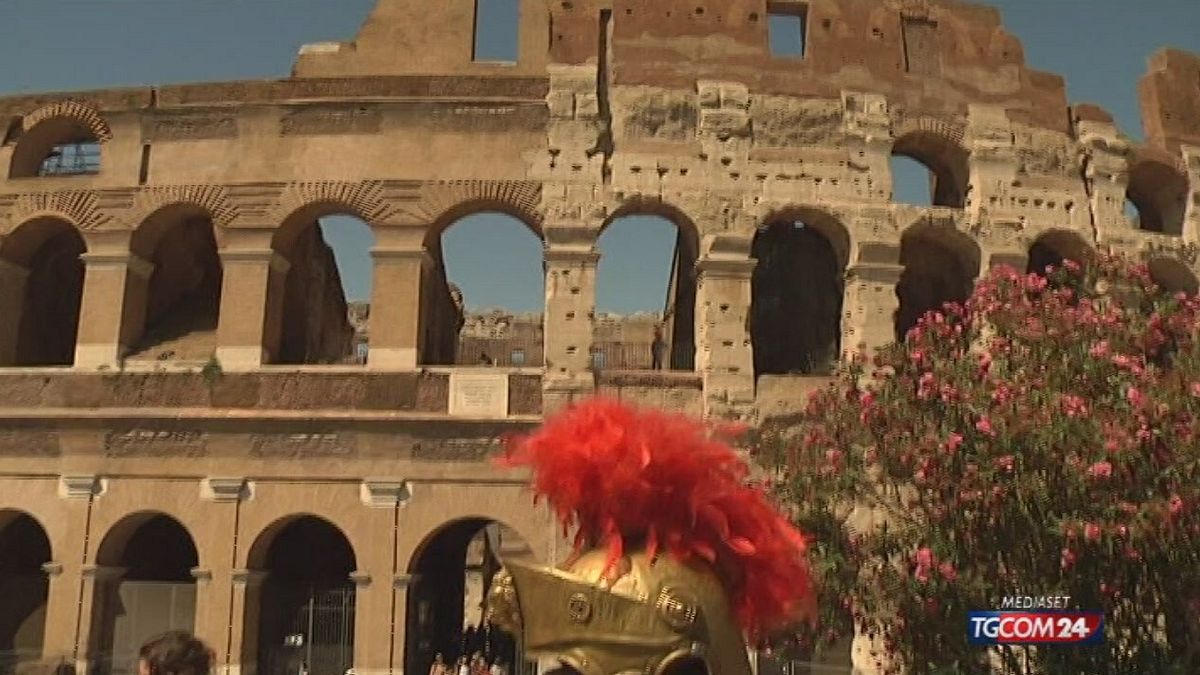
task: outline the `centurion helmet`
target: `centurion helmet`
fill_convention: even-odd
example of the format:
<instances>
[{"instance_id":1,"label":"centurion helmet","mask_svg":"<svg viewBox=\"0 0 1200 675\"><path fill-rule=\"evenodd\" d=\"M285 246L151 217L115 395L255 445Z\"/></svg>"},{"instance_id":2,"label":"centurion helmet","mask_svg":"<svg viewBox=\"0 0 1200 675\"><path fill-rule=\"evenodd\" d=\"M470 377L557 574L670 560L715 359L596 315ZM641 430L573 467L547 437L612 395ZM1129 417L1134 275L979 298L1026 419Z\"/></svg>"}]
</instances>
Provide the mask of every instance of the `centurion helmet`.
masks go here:
<instances>
[{"instance_id":1,"label":"centurion helmet","mask_svg":"<svg viewBox=\"0 0 1200 675\"><path fill-rule=\"evenodd\" d=\"M489 621L519 637L527 655L554 657L583 675L638 673L645 675L750 675L746 642L813 617L815 596L805 558L805 539L767 498L763 489L749 484L749 468L735 450L704 424L681 416L633 408L612 401L591 400L572 407L532 434L510 440L502 465L531 468L534 500L545 499L555 511L565 534L576 527L574 553L556 569L508 560L493 580L487 600Z\"/></svg>"}]
</instances>

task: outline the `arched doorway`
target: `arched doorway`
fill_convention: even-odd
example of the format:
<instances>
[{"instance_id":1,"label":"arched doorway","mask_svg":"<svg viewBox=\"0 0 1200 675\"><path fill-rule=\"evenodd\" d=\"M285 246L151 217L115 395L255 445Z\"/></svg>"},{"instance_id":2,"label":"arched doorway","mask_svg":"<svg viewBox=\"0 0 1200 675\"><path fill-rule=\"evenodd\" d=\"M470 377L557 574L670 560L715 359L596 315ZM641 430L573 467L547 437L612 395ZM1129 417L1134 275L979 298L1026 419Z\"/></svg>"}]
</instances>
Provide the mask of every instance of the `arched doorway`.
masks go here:
<instances>
[{"instance_id":1,"label":"arched doorway","mask_svg":"<svg viewBox=\"0 0 1200 675\"><path fill-rule=\"evenodd\" d=\"M249 562L251 569L266 573L257 598L247 599L246 632L244 662L256 662L258 675L294 675L302 670L312 675L342 675L353 666L356 592L350 576L356 570L356 558L353 548L341 530L327 520L314 516L297 516L280 521L267 529L251 548Z\"/></svg>"},{"instance_id":2,"label":"arched doorway","mask_svg":"<svg viewBox=\"0 0 1200 675\"><path fill-rule=\"evenodd\" d=\"M1189 189L1187 176L1174 167L1160 161L1144 160L1135 162L1130 168L1126 199L1126 215L1132 219L1137 229L1144 231L1181 236L1186 212Z\"/></svg>"},{"instance_id":3,"label":"arched doorway","mask_svg":"<svg viewBox=\"0 0 1200 675\"><path fill-rule=\"evenodd\" d=\"M322 203L304 207L285 219L273 239L272 246L286 264L272 267L265 336L265 349L270 363L296 365L363 365L368 357L368 324L372 269L370 251L375 241L370 225L339 204Z\"/></svg>"},{"instance_id":4,"label":"arched doorway","mask_svg":"<svg viewBox=\"0 0 1200 675\"><path fill-rule=\"evenodd\" d=\"M1027 273L1045 275L1047 268L1058 269L1067 259L1080 264L1085 262L1091 253L1087 244L1075 233L1064 231L1050 231L1037 238L1029 248Z\"/></svg>"},{"instance_id":5,"label":"arched doorway","mask_svg":"<svg viewBox=\"0 0 1200 675\"><path fill-rule=\"evenodd\" d=\"M424 673L428 671L436 655L441 654L450 663L461 657L469 658L478 653L490 663L500 662L514 675L525 670L524 660L515 638L487 624L485 600L494 574L499 570L501 560L530 559L532 554L527 543L509 527L486 518L468 518L449 523L431 534L419 548L409 566L410 581L406 613L406 672Z\"/></svg>"},{"instance_id":6,"label":"arched doorway","mask_svg":"<svg viewBox=\"0 0 1200 675\"><path fill-rule=\"evenodd\" d=\"M85 176L99 174L101 159L100 140L94 130L82 120L69 116L56 116L44 120L21 134L12 156L9 178Z\"/></svg>"},{"instance_id":7,"label":"arched doorway","mask_svg":"<svg viewBox=\"0 0 1200 675\"><path fill-rule=\"evenodd\" d=\"M908 230L901 240L901 263L904 268L896 289L899 305L896 317L896 340L903 341L908 333L927 312L940 309L946 302L964 302L970 295L980 266L981 252L970 238L956 230L940 227L918 225Z\"/></svg>"},{"instance_id":8,"label":"arched doorway","mask_svg":"<svg viewBox=\"0 0 1200 675\"><path fill-rule=\"evenodd\" d=\"M84 266L80 256L87 250L84 241L74 226L62 219L46 217L28 221L6 237L0 247L0 285L5 296L2 301L8 321L0 336L0 365L21 366L70 366L74 361L84 277Z\"/></svg>"},{"instance_id":9,"label":"arched doorway","mask_svg":"<svg viewBox=\"0 0 1200 675\"><path fill-rule=\"evenodd\" d=\"M422 281L421 365L487 365L513 367L541 367L544 362L543 316L545 304L544 248L539 232L525 220L507 211L460 207L429 229L424 245L433 261Z\"/></svg>"},{"instance_id":10,"label":"arched doorway","mask_svg":"<svg viewBox=\"0 0 1200 675\"><path fill-rule=\"evenodd\" d=\"M753 241L751 255L757 262L752 278L751 332L756 375L828 374L836 364L840 347L843 280L848 238L840 224L827 215L808 211L774 217L757 233Z\"/></svg>"},{"instance_id":11,"label":"arched doorway","mask_svg":"<svg viewBox=\"0 0 1200 675\"><path fill-rule=\"evenodd\" d=\"M14 672L20 664L41 659L45 628L48 581L42 566L51 560L51 548L47 535L39 523L27 513L9 510L0 510L0 610L0 673Z\"/></svg>"},{"instance_id":12,"label":"arched doorway","mask_svg":"<svg viewBox=\"0 0 1200 675\"><path fill-rule=\"evenodd\" d=\"M699 244L697 231L690 221L677 212L665 210L662 215L632 212L619 215L605 226L597 242L601 252L596 281L596 322L592 353L593 367L598 370L667 370L690 371L694 369L694 325L696 289L695 267Z\"/></svg>"},{"instance_id":13,"label":"arched doorway","mask_svg":"<svg viewBox=\"0 0 1200 675\"><path fill-rule=\"evenodd\" d=\"M151 265L146 269L131 269L127 276L123 343L130 347L130 360L207 362L215 352L223 274L214 225L208 213L199 207L188 205L175 205L158 210L144 221L131 238L131 253Z\"/></svg>"},{"instance_id":14,"label":"arched doorway","mask_svg":"<svg viewBox=\"0 0 1200 675\"><path fill-rule=\"evenodd\" d=\"M145 512L126 517L111 528L97 548L90 654L93 673L100 675L137 674L138 648L149 638L168 630L193 631L195 621L196 591L192 570L198 566L198 554L192 537L180 522L165 514Z\"/></svg>"},{"instance_id":15,"label":"arched doorway","mask_svg":"<svg viewBox=\"0 0 1200 675\"><path fill-rule=\"evenodd\" d=\"M1151 259L1148 264L1148 269L1152 279L1165 293L1172 294L1182 293L1189 296L1195 296L1200 290L1200 282L1195 273L1182 262L1176 259L1157 257Z\"/></svg>"},{"instance_id":16,"label":"arched doorway","mask_svg":"<svg viewBox=\"0 0 1200 675\"><path fill-rule=\"evenodd\" d=\"M969 169L967 152L960 146L938 134L926 132L912 132L897 138L894 143L891 163L894 201L922 206L938 206L954 208L964 208L969 182Z\"/></svg>"}]
</instances>

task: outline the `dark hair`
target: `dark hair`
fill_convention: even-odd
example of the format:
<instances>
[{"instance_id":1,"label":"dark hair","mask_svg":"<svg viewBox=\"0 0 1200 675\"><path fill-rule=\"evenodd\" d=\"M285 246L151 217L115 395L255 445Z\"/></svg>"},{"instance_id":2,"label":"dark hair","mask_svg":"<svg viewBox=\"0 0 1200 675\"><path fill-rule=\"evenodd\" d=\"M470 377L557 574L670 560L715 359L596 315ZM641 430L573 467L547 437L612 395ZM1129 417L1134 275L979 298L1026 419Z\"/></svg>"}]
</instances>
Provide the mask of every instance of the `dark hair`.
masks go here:
<instances>
[{"instance_id":1,"label":"dark hair","mask_svg":"<svg viewBox=\"0 0 1200 675\"><path fill-rule=\"evenodd\" d=\"M171 631L153 638L142 645L139 651L139 658L147 663L151 675L210 675L214 654L204 643L187 632L179 631Z\"/></svg>"}]
</instances>

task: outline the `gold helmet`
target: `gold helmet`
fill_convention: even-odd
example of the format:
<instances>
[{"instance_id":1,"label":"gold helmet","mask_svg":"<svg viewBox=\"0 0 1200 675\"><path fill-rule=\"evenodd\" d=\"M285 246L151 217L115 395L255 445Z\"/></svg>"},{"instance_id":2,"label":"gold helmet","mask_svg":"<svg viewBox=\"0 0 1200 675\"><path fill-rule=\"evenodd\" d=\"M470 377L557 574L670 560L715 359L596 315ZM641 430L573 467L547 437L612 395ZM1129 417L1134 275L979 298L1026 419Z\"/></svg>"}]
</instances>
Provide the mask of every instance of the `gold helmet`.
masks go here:
<instances>
[{"instance_id":1,"label":"gold helmet","mask_svg":"<svg viewBox=\"0 0 1200 675\"><path fill-rule=\"evenodd\" d=\"M746 466L733 449L711 436L701 423L659 412L636 410L614 402L594 400L572 408L531 435L513 441L504 464L532 467L534 493L547 499L565 526L577 525L576 553L558 569L508 560L493 580L487 599L489 621L518 636L529 655L554 656L583 675L612 675L635 672L651 675L676 675L706 671L711 675L750 675L746 638L793 623L810 611L813 596L804 559L804 539L766 499L762 491L746 484Z\"/></svg>"}]
</instances>

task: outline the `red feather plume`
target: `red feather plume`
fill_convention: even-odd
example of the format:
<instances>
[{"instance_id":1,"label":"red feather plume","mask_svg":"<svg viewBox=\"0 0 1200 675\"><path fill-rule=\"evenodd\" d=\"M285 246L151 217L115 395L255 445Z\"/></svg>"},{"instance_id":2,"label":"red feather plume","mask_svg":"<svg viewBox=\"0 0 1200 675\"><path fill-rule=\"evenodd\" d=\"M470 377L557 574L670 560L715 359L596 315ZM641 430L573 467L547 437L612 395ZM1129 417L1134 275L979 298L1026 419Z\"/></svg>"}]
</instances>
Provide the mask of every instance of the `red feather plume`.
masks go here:
<instances>
[{"instance_id":1,"label":"red feather plume","mask_svg":"<svg viewBox=\"0 0 1200 675\"><path fill-rule=\"evenodd\" d=\"M801 618L811 618L815 595L805 558L806 540L785 515L769 502L763 490L747 485L748 467L732 447L714 438L704 424L685 417L647 409L636 409L614 401L595 399L577 405L548 421L534 433L509 439L503 466L532 468L535 499L546 498L565 530L577 525L576 554L593 547L607 548L610 575L628 547L642 545L652 559L663 551L683 562L699 559L714 566L730 596L741 627L752 639L793 624Z\"/></svg>"}]
</instances>

